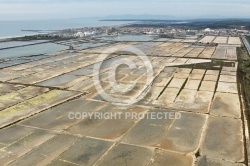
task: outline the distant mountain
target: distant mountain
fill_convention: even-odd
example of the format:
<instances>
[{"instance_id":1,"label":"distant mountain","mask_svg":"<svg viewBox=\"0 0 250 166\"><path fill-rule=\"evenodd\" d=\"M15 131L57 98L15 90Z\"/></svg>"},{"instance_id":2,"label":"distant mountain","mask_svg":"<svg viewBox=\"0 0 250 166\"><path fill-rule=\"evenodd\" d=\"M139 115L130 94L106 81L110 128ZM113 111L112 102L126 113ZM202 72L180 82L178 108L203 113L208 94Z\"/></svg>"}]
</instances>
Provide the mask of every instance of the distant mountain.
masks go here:
<instances>
[{"instance_id":1,"label":"distant mountain","mask_svg":"<svg viewBox=\"0 0 250 166\"><path fill-rule=\"evenodd\" d=\"M250 19L247 17L237 18L239 17L232 18L223 16L215 15L208 15L192 16L194 17L188 16L184 17L184 16L181 17L169 15L157 15L145 14L139 15L126 14L122 15L112 15L104 17L99 17L99 20L134 20L138 21L147 20L201 20L230 20L234 19L239 20L248 19L246 20Z\"/></svg>"},{"instance_id":2,"label":"distant mountain","mask_svg":"<svg viewBox=\"0 0 250 166\"><path fill-rule=\"evenodd\" d=\"M239 20L249 20L249 18L243 18L245 17L239 18L235 18L225 17L214 15L203 15L190 17L190 16L183 17L168 15L157 15L145 14L137 15L129 14L126 14L122 15L112 15L100 17L96 16L97 17L87 17L69 18L72 20L77 20L81 19L88 20L92 20L111 21L142 21L146 20L153 21L153 20L158 21L162 20L175 21L191 20L194 21L204 21L227 20L234 20L232 19Z\"/></svg>"},{"instance_id":3,"label":"distant mountain","mask_svg":"<svg viewBox=\"0 0 250 166\"><path fill-rule=\"evenodd\" d=\"M172 20L177 19L176 17L167 15L152 15L148 14L136 15L127 14L125 15L112 15L100 18L103 20Z\"/></svg>"}]
</instances>

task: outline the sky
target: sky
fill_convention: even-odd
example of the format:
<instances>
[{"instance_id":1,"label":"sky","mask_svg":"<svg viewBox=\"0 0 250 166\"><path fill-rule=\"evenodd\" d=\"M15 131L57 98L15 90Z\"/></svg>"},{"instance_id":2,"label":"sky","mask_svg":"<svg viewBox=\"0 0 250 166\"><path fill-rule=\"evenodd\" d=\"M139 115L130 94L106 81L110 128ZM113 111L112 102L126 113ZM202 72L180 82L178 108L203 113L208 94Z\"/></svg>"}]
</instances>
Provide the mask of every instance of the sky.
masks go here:
<instances>
[{"instance_id":1,"label":"sky","mask_svg":"<svg viewBox=\"0 0 250 166\"><path fill-rule=\"evenodd\" d=\"M250 0L0 0L0 21L23 20L57 19L91 17L103 17L111 15L121 15L128 14L139 15L143 14L160 15L167 15L182 19L183 18L203 18L207 17L214 18L250 18Z\"/></svg>"}]
</instances>

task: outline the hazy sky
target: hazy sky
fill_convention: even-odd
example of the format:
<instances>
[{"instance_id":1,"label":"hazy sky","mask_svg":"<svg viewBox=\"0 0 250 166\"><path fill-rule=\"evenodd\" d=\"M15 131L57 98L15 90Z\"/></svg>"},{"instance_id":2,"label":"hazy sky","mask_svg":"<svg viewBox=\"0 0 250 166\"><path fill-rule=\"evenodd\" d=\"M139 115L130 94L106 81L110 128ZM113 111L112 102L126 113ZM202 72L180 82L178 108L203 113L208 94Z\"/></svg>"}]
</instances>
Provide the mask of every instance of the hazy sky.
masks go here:
<instances>
[{"instance_id":1,"label":"hazy sky","mask_svg":"<svg viewBox=\"0 0 250 166\"><path fill-rule=\"evenodd\" d=\"M194 17L198 18L208 16L217 17L215 16L235 18L241 17L246 18L246 17L250 18L250 0L0 0L0 20L16 20L39 19L69 18L82 17L108 16L109 15L136 14L169 15L177 17Z\"/></svg>"}]
</instances>

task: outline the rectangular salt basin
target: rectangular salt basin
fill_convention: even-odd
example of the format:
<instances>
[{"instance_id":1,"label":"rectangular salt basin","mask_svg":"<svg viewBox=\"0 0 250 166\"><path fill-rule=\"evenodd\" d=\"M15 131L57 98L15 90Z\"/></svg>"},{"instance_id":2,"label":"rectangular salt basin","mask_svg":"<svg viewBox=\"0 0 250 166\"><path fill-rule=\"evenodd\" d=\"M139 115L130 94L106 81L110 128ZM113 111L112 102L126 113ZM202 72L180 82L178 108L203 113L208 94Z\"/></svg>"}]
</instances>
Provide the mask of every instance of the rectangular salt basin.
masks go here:
<instances>
[{"instance_id":1,"label":"rectangular salt basin","mask_svg":"<svg viewBox=\"0 0 250 166\"><path fill-rule=\"evenodd\" d=\"M46 40L33 40L29 41L16 41L2 42L0 44L0 49L14 47L28 45L32 44L36 44L44 42L46 42Z\"/></svg>"},{"instance_id":2,"label":"rectangular salt basin","mask_svg":"<svg viewBox=\"0 0 250 166\"><path fill-rule=\"evenodd\" d=\"M52 43L46 43L44 44L40 44L28 46L22 47L13 48L13 49L0 50L0 59L12 58L26 56L35 55L51 53L56 52L62 50L66 50L68 48L67 46L59 45Z\"/></svg>"}]
</instances>

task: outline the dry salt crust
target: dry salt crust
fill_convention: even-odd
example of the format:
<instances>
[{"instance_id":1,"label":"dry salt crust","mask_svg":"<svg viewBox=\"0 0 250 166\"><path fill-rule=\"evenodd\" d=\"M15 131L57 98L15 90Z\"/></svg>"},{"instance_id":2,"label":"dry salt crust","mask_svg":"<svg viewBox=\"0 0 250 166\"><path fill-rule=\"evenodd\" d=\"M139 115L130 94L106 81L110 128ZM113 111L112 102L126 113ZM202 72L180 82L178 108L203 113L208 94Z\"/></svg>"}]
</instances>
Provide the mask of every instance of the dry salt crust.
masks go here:
<instances>
[{"instance_id":1,"label":"dry salt crust","mask_svg":"<svg viewBox=\"0 0 250 166\"><path fill-rule=\"evenodd\" d=\"M213 41L215 41L213 40L217 37L213 36L205 36L204 38L199 41L200 42L205 43L209 43Z\"/></svg>"}]
</instances>

